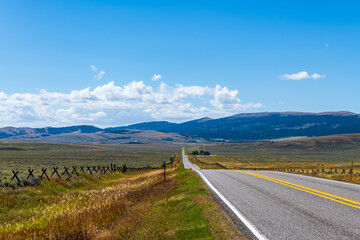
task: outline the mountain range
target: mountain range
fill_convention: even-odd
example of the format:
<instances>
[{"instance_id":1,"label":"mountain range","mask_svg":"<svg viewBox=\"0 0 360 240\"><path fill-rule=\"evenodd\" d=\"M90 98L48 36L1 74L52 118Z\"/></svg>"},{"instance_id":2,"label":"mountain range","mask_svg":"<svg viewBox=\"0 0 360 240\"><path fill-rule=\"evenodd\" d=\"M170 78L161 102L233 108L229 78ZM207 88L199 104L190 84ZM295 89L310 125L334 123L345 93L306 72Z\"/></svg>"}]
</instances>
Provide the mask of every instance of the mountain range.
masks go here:
<instances>
[{"instance_id":1,"label":"mountain range","mask_svg":"<svg viewBox=\"0 0 360 240\"><path fill-rule=\"evenodd\" d=\"M198 140L205 141L219 142L230 141L234 142L249 141L257 141L302 136L312 137L339 134L360 133L360 115L355 113L342 111L338 112L307 113L301 112L274 112L252 113L244 113L217 119L205 118L179 123L174 123L163 121L147 122L124 126L108 128L101 128L86 125L65 127L25 128L18 128L10 127L0 128L0 139L11 139L40 141L80 143L106 143L119 142L121 143L138 141L149 142L149 136L153 141L180 142L193 142ZM79 139L74 142L74 138ZM81 138L85 136L85 140ZM97 140L93 140L94 136Z\"/></svg>"}]
</instances>

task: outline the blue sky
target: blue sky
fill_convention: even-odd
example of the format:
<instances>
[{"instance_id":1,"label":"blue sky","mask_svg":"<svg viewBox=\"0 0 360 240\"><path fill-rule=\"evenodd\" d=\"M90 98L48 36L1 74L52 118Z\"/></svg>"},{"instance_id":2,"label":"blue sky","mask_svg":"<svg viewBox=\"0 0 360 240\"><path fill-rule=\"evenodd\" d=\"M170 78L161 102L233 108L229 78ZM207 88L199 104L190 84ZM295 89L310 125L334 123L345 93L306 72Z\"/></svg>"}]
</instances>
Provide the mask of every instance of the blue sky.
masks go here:
<instances>
[{"instance_id":1,"label":"blue sky","mask_svg":"<svg viewBox=\"0 0 360 240\"><path fill-rule=\"evenodd\" d=\"M317 112L342 110L360 112L358 101L360 58L360 3L356 1L191 1L90 1L26 1L2 0L0 4L0 126L60 126L76 124L92 124L100 126L114 126L152 120L166 120L176 122L207 116L221 117L243 112L282 111L310 111Z\"/></svg>"}]
</instances>

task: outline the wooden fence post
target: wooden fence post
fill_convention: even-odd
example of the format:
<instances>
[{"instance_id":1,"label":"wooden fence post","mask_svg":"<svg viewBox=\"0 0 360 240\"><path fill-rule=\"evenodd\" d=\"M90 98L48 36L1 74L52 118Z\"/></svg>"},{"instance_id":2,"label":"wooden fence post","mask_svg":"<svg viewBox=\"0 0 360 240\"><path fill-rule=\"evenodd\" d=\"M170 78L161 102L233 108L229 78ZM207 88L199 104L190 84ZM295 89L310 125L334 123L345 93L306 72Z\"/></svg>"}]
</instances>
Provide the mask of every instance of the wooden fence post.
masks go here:
<instances>
[{"instance_id":1,"label":"wooden fence post","mask_svg":"<svg viewBox=\"0 0 360 240\"><path fill-rule=\"evenodd\" d=\"M34 170L28 169L29 174L27 178L28 180L30 177L34 177L33 173L34 171Z\"/></svg>"},{"instance_id":2,"label":"wooden fence post","mask_svg":"<svg viewBox=\"0 0 360 240\"><path fill-rule=\"evenodd\" d=\"M351 162L351 167L349 173L349 174L353 174L353 159Z\"/></svg>"},{"instance_id":3,"label":"wooden fence post","mask_svg":"<svg viewBox=\"0 0 360 240\"><path fill-rule=\"evenodd\" d=\"M58 167L53 167L54 171L51 175L50 177L51 177L56 173L59 179L61 179L61 176L59 174L57 170L58 170Z\"/></svg>"},{"instance_id":4,"label":"wooden fence post","mask_svg":"<svg viewBox=\"0 0 360 240\"><path fill-rule=\"evenodd\" d=\"M50 180L50 179L47 174L47 172L46 174L47 168L43 168L41 169L42 173L40 177L39 176L40 181L43 177L44 176L48 179L46 180Z\"/></svg>"},{"instance_id":5,"label":"wooden fence post","mask_svg":"<svg viewBox=\"0 0 360 240\"><path fill-rule=\"evenodd\" d=\"M20 181L17 175L19 171L16 171L16 172L13 170L12 169L13 177L11 179L12 181L15 177L16 179L20 184Z\"/></svg>"},{"instance_id":6,"label":"wooden fence post","mask_svg":"<svg viewBox=\"0 0 360 240\"><path fill-rule=\"evenodd\" d=\"M93 175L92 170L91 172L90 166L87 166L87 172L88 170L90 174Z\"/></svg>"},{"instance_id":7,"label":"wooden fence post","mask_svg":"<svg viewBox=\"0 0 360 240\"><path fill-rule=\"evenodd\" d=\"M67 174L68 175L68 179L70 179L71 175L68 171L68 168L64 166L64 172L61 174L63 175Z\"/></svg>"},{"instance_id":8,"label":"wooden fence post","mask_svg":"<svg viewBox=\"0 0 360 240\"><path fill-rule=\"evenodd\" d=\"M76 173L77 176L79 176L79 175L76 169L76 166L72 166L73 170L72 170L71 174Z\"/></svg>"}]
</instances>

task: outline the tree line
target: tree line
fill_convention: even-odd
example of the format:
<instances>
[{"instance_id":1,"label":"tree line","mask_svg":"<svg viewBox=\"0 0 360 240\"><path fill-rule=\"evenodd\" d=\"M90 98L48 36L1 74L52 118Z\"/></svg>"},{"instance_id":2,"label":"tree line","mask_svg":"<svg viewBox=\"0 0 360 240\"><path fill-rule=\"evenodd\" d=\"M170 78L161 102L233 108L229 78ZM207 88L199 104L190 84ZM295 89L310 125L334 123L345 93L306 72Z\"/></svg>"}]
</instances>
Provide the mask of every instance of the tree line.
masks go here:
<instances>
[{"instance_id":1,"label":"tree line","mask_svg":"<svg viewBox=\"0 0 360 240\"><path fill-rule=\"evenodd\" d=\"M209 151L205 151L201 150L200 152L198 151L193 151L192 154L195 155L210 155L210 152Z\"/></svg>"}]
</instances>

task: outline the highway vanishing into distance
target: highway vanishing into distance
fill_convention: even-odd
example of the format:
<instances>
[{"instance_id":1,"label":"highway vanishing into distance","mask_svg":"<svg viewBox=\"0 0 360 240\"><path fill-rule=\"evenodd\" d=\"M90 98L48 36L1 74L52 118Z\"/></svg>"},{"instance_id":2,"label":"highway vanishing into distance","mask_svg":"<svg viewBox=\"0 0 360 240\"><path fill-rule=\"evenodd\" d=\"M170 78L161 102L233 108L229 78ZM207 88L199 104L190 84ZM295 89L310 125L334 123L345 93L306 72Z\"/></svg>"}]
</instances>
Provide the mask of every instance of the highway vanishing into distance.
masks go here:
<instances>
[{"instance_id":1,"label":"highway vanishing into distance","mask_svg":"<svg viewBox=\"0 0 360 240\"><path fill-rule=\"evenodd\" d=\"M265 171L219 170L202 170L197 166L189 162L188 158L183 148L183 160L185 168L191 168L198 173L209 186L222 200L227 207L240 219L254 237L261 239L328 239L360 239L360 185L346 183L318 178L286 173Z\"/></svg>"}]
</instances>

